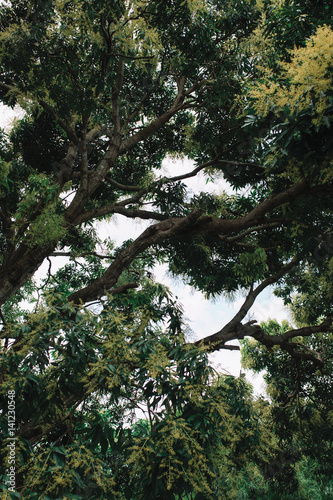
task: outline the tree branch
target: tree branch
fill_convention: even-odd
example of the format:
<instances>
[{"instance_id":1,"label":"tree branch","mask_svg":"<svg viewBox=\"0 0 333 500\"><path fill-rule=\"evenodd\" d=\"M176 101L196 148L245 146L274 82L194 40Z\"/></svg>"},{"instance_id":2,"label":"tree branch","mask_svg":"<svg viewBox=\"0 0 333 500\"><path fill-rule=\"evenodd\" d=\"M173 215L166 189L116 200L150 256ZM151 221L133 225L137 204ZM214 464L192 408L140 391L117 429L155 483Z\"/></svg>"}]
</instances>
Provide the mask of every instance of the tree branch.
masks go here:
<instances>
[{"instance_id":1,"label":"tree branch","mask_svg":"<svg viewBox=\"0 0 333 500\"><path fill-rule=\"evenodd\" d=\"M112 120L114 128L114 138L116 142L120 141L120 134L121 128L119 110L119 97L123 82L124 72L124 64L123 59L119 59L118 67L117 80L116 84L113 88L112 93Z\"/></svg>"},{"instance_id":2,"label":"tree branch","mask_svg":"<svg viewBox=\"0 0 333 500\"><path fill-rule=\"evenodd\" d=\"M165 240L185 233L189 235L200 234L225 234L246 229L259 222L259 216L263 217L267 212L301 195L307 187L306 181L302 181L296 185L262 202L248 214L238 219L214 219L209 216L202 217L203 211L195 211L185 217L170 218L149 227L128 247L122 251L116 260L108 269L103 276L92 284L70 295L68 300L76 302L94 300L98 297L103 295L105 287L112 287L117 281L124 269L143 251L149 247ZM234 318L235 323L241 321L262 289L275 281L296 264L292 261L273 277L268 278L251 293L242 309L246 313L240 319ZM265 219L261 222L266 223Z\"/></svg>"},{"instance_id":3,"label":"tree branch","mask_svg":"<svg viewBox=\"0 0 333 500\"><path fill-rule=\"evenodd\" d=\"M68 257L83 258L87 256L94 256L101 259L114 260L114 257L107 255L99 254L96 252L85 252L81 254L77 255L70 252L52 252L49 257Z\"/></svg>"},{"instance_id":4,"label":"tree branch","mask_svg":"<svg viewBox=\"0 0 333 500\"><path fill-rule=\"evenodd\" d=\"M91 301L105 294L105 289L111 289L116 283L122 273L138 255L151 246L164 240L172 237L182 232L188 228L202 215L202 211L196 211L183 218L174 218L168 219L148 227L138 238L119 254L116 260L112 263L103 276L88 286L78 291L71 294L68 298L69 301L78 304L82 301L83 302Z\"/></svg>"},{"instance_id":5,"label":"tree branch","mask_svg":"<svg viewBox=\"0 0 333 500\"><path fill-rule=\"evenodd\" d=\"M132 282L130 283L124 284L119 286L115 288L112 288L106 291L110 294L113 295L124 293L128 291L127 290L134 288L136 288L139 286L138 283L134 282Z\"/></svg>"},{"instance_id":6,"label":"tree branch","mask_svg":"<svg viewBox=\"0 0 333 500\"><path fill-rule=\"evenodd\" d=\"M257 335L257 340L261 341L262 339L266 340L274 345L278 345L282 343L288 342L290 339L298 337L304 337L309 336L315 333L320 333L329 330L333 323L333 316L328 316L321 324L314 326L302 327L302 328L290 330L281 335L268 335L264 334Z\"/></svg>"},{"instance_id":7,"label":"tree branch","mask_svg":"<svg viewBox=\"0 0 333 500\"><path fill-rule=\"evenodd\" d=\"M150 220L148 219L163 221L168 217L159 213L145 210L135 209L126 208L117 204L110 204L94 209L84 212L76 218L73 222L73 224L78 225L90 220L107 215L116 214L120 214L125 216L129 218L137 218L141 219Z\"/></svg>"},{"instance_id":8,"label":"tree branch","mask_svg":"<svg viewBox=\"0 0 333 500\"><path fill-rule=\"evenodd\" d=\"M207 346L212 350L218 350L228 341L242 338L246 335L245 331L247 331L245 327L250 326L257 321L251 321L242 326L241 322L244 318L254 303L257 296L268 286L276 282L290 270L298 264L300 260L299 258L295 258L291 262L287 264L277 273L267 278L256 288L251 287L243 304L236 314L222 329L215 333L202 339L199 340L194 344Z\"/></svg>"},{"instance_id":9,"label":"tree branch","mask_svg":"<svg viewBox=\"0 0 333 500\"><path fill-rule=\"evenodd\" d=\"M219 236L219 239L227 243L234 243L246 236L254 232L258 232L264 229L267 229L277 227L284 223L292 222L289 220L291 219L277 219L277 220L273 222L269 222L266 224L259 225L254 227L252 227L244 231L237 235L231 237L225 236Z\"/></svg>"},{"instance_id":10,"label":"tree branch","mask_svg":"<svg viewBox=\"0 0 333 500\"><path fill-rule=\"evenodd\" d=\"M178 92L173 104L168 110L138 132L132 136L122 142L120 149L120 154L121 154L135 146L138 143L155 133L166 123L180 110L185 97L184 93L185 77L181 77L177 83L178 85Z\"/></svg>"},{"instance_id":11,"label":"tree branch","mask_svg":"<svg viewBox=\"0 0 333 500\"><path fill-rule=\"evenodd\" d=\"M123 191L136 192L141 191L142 188L140 186L136 186L126 185L119 183L112 179L110 175L106 175L105 179L108 183L112 185L118 189Z\"/></svg>"},{"instance_id":12,"label":"tree branch","mask_svg":"<svg viewBox=\"0 0 333 500\"><path fill-rule=\"evenodd\" d=\"M68 125L65 121L61 119L48 103L47 102L43 100L39 100L39 103L45 110L56 122L66 133L68 138L70 139L70 141L77 145L79 141L79 140L73 128Z\"/></svg>"}]
</instances>

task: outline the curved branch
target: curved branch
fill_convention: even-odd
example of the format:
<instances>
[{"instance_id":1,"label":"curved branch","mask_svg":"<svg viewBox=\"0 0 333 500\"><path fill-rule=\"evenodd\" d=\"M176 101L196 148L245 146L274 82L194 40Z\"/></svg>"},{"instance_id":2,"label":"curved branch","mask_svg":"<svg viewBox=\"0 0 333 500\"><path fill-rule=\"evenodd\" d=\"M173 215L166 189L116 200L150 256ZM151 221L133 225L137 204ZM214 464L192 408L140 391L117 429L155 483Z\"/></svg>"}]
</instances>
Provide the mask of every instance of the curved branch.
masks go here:
<instances>
[{"instance_id":1,"label":"curved branch","mask_svg":"<svg viewBox=\"0 0 333 500\"><path fill-rule=\"evenodd\" d=\"M279 219L268 219L271 221L266 224L264 224L252 227L244 231L237 235L230 237L224 236L219 236L219 239L227 243L234 243L246 236L254 232L260 231L264 229L267 229L277 227L281 225L282 224L290 223L292 221L289 219L284 219Z\"/></svg>"},{"instance_id":2,"label":"curved branch","mask_svg":"<svg viewBox=\"0 0 333 500\"><path fill-rule=\"evenodd\" d=\"M83 213L75 219L73 223L76 225L78 225L90 220L107 215L116 214L120 214L125 216L129 218L138 218L148 220L155 220L162 221L167 219L167 216L159 213L145 210L135 209L126 208L122 206L110 204L94 209L87 211Z\"/></svg>"},{"instance_id":3,"label":"curved branch","mask_svg":"<svg viewBox=\"0 0 333 500\"><path fill-rule=\"evenodd\" d=\"M120 154L121 154L135 146L139 142L140 142L150 136L156 132L176 114L182 107L183 102L185 97L184 91L185 81L186 81L185 77L181 77L177 82L178 86L178 92L173 104L167 111L154 120L139 131L135 134L122 142L120 149Z\"/></svg>"},{"instance_id":4,"label":"curved branch","mask_svg":"<svg viewBox=\"0 0 333 500\"><path fill-rule=\"evenodd\" d=\"M242 326L241 322L244 318L254 303L257 296L268 286L276 282L299 263L300 259L296 258L287 264L277 273L267 278L256 288L251 287L243 304L237 313L221 330L196 342L195 345L201 345L208 346L210 350L218 350L227 342L231 340L242 339L246 334L246 326L250 326L257 321L253 321L249 322ZM254 336L251 332L250 336Z\"/></svg>"},{"instance_id":5,"label":"curved branch","mask_svg":"<svg viewBox=\"0 0 333 500\"><path fill-rule=\"evenodd\" d=\"M246 337L252 337L267 348L272 355L274 352L273 347L278 346L290 354L293 359L300 360L307 360L312 362L322 368L324 364L321 353L311 349L299 342L288 342L292 338L309 336L315 333L327 332L331 329L333 322L333 317L329 316L320 325L301 328L302 329L291 330L281 335L267 335L259 325L255 325L256 321L254 320L244 324L238 324L233 330L229 332L229 337L226 339L212 341L207 345L207 338L200 340L194 344L198 346L206 344L208 348L208 352L213 352L222 349L236 349L233 345L226 345L225 342L234 339L240 340Z\"/></svg>"},{"instance_id":6,"label":"curved branch","mask_svg":"<svg viewBox=\"0 0 333 500\"><path fill-rule=\"evenodd\" d=\"M123 191L136 192L141 191L142 188L140 186L136 186L126 185L119 183L116 181L112 179L110 175L107 175L105 178L106 181L110 184L118 189Z\"/></svg>"},{"instance_id":7,"label":"curved branch","mask_svg":"<svg viewBox=\"0 0 333 500\"><path fill-rule=\"evenodd\" d=\"M118 255L117 259L111 264L102 277L97 280L88 286L71 294L67 299L75 304L94 300L104 295L106 290L110 290L117 282L122 273L138 255L151 246L182 233L191 227L202 214L202 211L195 211L184 218L171 218L148 227L140 236Z\"/></svg>"},{"instance_id":8,"label":"curved branch","mask_svg":"<svg viewBox=\"0 0 333 500\"><path fill-rule=\"evenodd\" d=\"M264 334L263 336L257 335L257 341L258 339L261 343L262 339L263 339L272 343L272 345L279 345L282 343L288 342L291 339L298 337L304 337L309 336L315 333L320 333L325 331L325 332L329 330L333 323L333 315L327 317L321 324L314 326L302 327L302 328L290 330L281 335L268 335Z\"/></svg>"},{"instance_id":9,"label":"curved branch","mask_svg":"<svg viewBox=\"0 0 333 500\"><path fill-rule=\"evenodd\" d=\"M149 247L166 240L180 235L211 234L229 234L236 231L244 230L260 222L266 222L263 216L269 211L292 200L303 193L307 187L306 181L302 181L296 185L262 202L248 214L238 219L214 219L209 216L202 216L203 211L194 211L186 217L175 217L164 220L147 228L141 235L124 250L120 254L107 270L103 276L90 285L70 295L68 300L76 303L94 300L105 293L105 289L114 286L124 269L142 252ZM267 286L283 276L288 269L297 264L293 261L272 277L268 278L252 292L241 310L232 321L239 323L252 305L257 295Z\"/></svg>"},{"instance_id":10,"label":"curved branch","mask_svg":"<svg viewBox=\"0 0 333 500\"><path fill-rule=\"evenodd\" d=\"M202 216L203 211L196 211L185 217L175 217L164 220L150 227L124 251L118 256L111 271L107 270L104 276L91 285L90 291L83 289L75 293L71 300L77 299L85 301L87 296L92 301L102 293L110 278L112 282L110 286L114 286L122 271L145 249L155 244L176 236L202 234L217 235L227 234L243 231L255 225L268 223L264 217L269 211L293 200L311 191L306 181L301 182L282 192L269 198L261 203L246 215L237 219L220 219L209 216ZM21 257L15 259L15 267L0 269L0 306L32 276L46 256L55 251L56 241L51 245L42 248L36 247L29 249L23 244L14 257ZM86 198L81 198L78 193L64 214L67 224L81 222L82 206ZM137 193L133 198L124 201L129 203L141 194ZM122 206L123 202L116 207ZM22 269L26 270L22 274Z\"/></svg>"},{"instance_id":11,"label":"curved branch","mask_svg":"<svg viewBox=\"0 0 333 500\"><path fill-rule=\"evenodd\" d=\"M212 160L206 162L200 165L191 171L187 173L172 177L169 178L165 177L156 182L156 185L158 182L161 186L162 185L169 182L173 182L190 178L196 176L198 173L204 169L217 163L219 155Z\"/></svg>"}]
</instances>

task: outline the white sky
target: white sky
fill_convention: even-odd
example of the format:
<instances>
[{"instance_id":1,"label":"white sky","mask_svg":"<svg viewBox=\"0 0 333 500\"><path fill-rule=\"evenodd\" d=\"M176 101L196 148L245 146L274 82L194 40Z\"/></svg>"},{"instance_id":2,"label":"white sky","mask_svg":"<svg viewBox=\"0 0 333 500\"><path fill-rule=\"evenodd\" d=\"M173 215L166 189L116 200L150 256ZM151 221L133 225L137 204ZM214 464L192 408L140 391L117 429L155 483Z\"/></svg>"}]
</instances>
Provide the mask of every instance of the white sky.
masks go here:
<instances>
[{"instance_id":1,"label":"white sky","mask_svg":"<svg viewBox=\"0 0 333 500\"><path fill-rule=\"evenodd\" d=\"M167 274L165 266L160 266L154 270L156 279L166 284L177 297L184 307L185 315L196 339L212 334L221 329L233 316L237 312L245 298L239 295L233 303L223 298L219 298L213 301L206 300L201 292L191 290L189 286L185 286L178 280L174 280ZM282 300L274 296L270 290L266 289L257 299L249 313L251 317L259 322L271 318L280 321L284 319L291 320L288 312L283 306ZM148 226L148 221L139 222L127 219L122 216L116 215L113 223L98 223L97 227L103 232L103 238L108 237L119 243L129 238L135 238ZM237 376L241 373L240 356L240 351L231 351L223 350L210 355L211 360L215 368L222 372ZM192 193L206 191L218 193L228 187L222 179L214 183L207 183L202 173L186 182ZM193 164L189 161L169 161L163 164L166 174L173 176L193 170ZM0 104L0 127L9 130L15 117L21 117L21 109L12 110ZM252 383L257 394L263 392L264 382L260 375L254 376L246 371L246 378ZM39 271L39 275L46 273L48 266L44 264Z\"/></svg>"}]
</instances>

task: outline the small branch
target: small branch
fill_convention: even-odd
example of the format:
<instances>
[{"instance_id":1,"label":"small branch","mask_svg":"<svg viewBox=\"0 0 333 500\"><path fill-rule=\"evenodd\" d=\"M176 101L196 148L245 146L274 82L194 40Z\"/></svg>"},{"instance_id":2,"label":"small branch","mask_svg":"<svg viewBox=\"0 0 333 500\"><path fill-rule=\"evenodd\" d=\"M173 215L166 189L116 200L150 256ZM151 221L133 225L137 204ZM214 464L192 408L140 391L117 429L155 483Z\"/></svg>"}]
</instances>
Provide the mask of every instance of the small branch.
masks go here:
<instances>
[{"instance_id":1,"label":"small branch","mask_svg":"<svg viewBox=\"0 0 333 500\"><path fill-rule=\"evenodd\" d=\"M106 181L110 184L117 188L123 191L137 192L141 190L142 188L139 186L133 186L121 184L117 182L110 177L110 175L107 175L105 178Z\"/></svg>"},{"instance_id":2,"label":"small branch","mask_svg":"<svg viewBox=\"0 0 333 500\"><path fill-rule=\"evenodd\" d=\"M50 254L50 257L68 257L83 258L87 256L93 256L97 257L101 259L113 260L115 258L114 257L107 255L98 254L97 252L86 252L78 255L71 252L54 252Z\"/></svg>"},{"instance_id":3,"label":"small branch","mask_svg":"<svg viewBox=\"0 0 333 500\"><path fill-rule=\"evenodd\" d=\"M125 207L119 205L115 205L111 204L84 212L77 217L73 222L73 224L78 225L83 223L89 220L107 215L116 214L120 214L125 216L129 218L137 218L147 220L155 220L162 221L167 219L167 216L159 213L145 210L125 208ZM130 203L130 201L127 202Z\"/></svg>"},{"instance_id":4,"label":"small branch","mask_svg":"<svg viewBox=\"0 0 333 500\"><path fill-rule=\"evenodd\" d=\"M163 178L156 182L161 182L159 183L163 184L170 182L173 182L190 178L195 176L201 171L204 169L217 163L217 160L218 156L217 156L212 160L208 161L200 165L190 172L180 175L168 178Z\"/></svg>"},{"instance_id":5,"label":"small branch","mask_svg":"<svg viewBox=\"0 0 333 500\"><path fill-rule=\"evenodd\" d=\"M47 262L48 260L49 265L48 270L48 274L47 279L42 288L43 290L46 287L50 280L52 276L51 274L52 262L50 258L48 257L50 256L46 257Z\"/></svg>"},{"instance_id":6,"label":"small branch","mask_svg":"<svg viewBox=\"0 0 333 500\"><path fill-rule=\"evenodd\" d=\"M133 147L138 143L142 141L156 132L166 123L181 109L186 109L182 107L182 105L185 97L184 92L184 87L186 79L183 75L177 80L178 92L173 104L168 110L150 123L144 127L134 135L124 140L121 145L120 150L120 155L127 151Z\"/></svg>"},{"instance_id":7,"label":"small branch","mask_svg":"<svg viewBox=\"0 0 333 500\"><path fill-rule=\"evenodd\" d=\"M291 222L290 219L279 219L278 221L260 225L259 226L255 226L248 229L235 236L231 237L227 236L219 236L220 241L224 241L227 243L233 243L237 241L245 236L254 232L262 231L263 229L267 229L277 227L281 225L282 223L286 223Z\"/></svg>"},{"instance_id":8,"label":"small branch","mask_svg":"<svg viewBox=\"0 0 333 500\"><path fill-rule=\"evenodd\" d=\"M133 60L145 60L154 59L155 56L154 55L150 56L130 56L118 53L113 53L113 55L126 59Z\"/></svg>"}]
</instances>

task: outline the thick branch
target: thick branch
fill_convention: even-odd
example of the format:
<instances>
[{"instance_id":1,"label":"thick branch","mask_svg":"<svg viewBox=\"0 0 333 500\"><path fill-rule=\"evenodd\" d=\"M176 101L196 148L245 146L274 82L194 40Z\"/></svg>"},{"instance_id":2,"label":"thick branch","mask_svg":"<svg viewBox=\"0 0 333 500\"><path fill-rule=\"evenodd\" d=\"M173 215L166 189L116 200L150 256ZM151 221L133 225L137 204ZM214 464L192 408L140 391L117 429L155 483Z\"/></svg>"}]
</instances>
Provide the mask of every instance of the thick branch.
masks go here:
<instances>
[{"instance_id":1,"label":"thick branch","mask_svg":"<svg viewBox=\"0 0 333 500\"><path fill-rule=\"evenodd\" d=\"M115 285L122 271L145 249L164 240L184 234L190 235L201 234L211 234L220 235L240 232L260 223L266 224L268 220L263 217L271 210L291 201L307 192L311 191L307 186L306 180L262 202L248 214L238 219L215 219L209 216L201 216L203 212L196 212L186 217L172 218L160 222L150 227L124 251L117 257L117 267L112 268L112 271L106 271L105 275L90 286L89 290L84 289L75 293L71 300L93 300L102 293L105 287L109 288ZM26 248L23 244L24 255L20 252L20 257L10 269L0 269L0 306L32 276L45 257L55 250L56 243L47 248ZM75 201L76 196L64 215L69 224L75 219L75 214L79 218L85 199L82 195ZM133 199L141 194L137 193Z\"/></svg>"},{"instance_id":2,"label":"thick branch","mask_svg":"<svg viewBox=\"0 0 333 500\"><path fill-rule=\"evenodd\" d=\"M102 296L115 285L122 272L126 269L137 256L149 247L164 240L172 237L183 232L190 227L202 215L202 211L196 211L183 218L172 218L149 227L131 244L119 254L118 258L113 262L102 277L90 285L70 295L67 299L78 305L81 301L85 302L94 300Z\"/></svg>"},{"instance_id":3,"label":"thick branch","mask_svg":"<svg viewBox=\"0 0 333 500\"><path fill-rule=\"evenodd\" d=\"M242 339L248 336L253 338L268 348L273 355L272 347L277 346L289 353L295 360L307 360L312 362L322 368L324 362L320 352L317 352L298 342L289 342L290 339L300 337L306 337L316 333L328 332L332 327L333 319L332 315L323 321L320 325L301 328L301 329L290 330L284 334L280 335L267 335L259 325L255 325L256 321L254 320L244 324L237 324L233 330L229 332L228 341L234 339ZM207 345L207 338L194 343L199 346L203 344L208 346L209 353L221 349L235 349L235 346L225 344L226 339L212 341Z\"/></svg>"},{"instance_id":4,"label":"thick branch","mask_svg":"<svg viewBox=\"0 0 333 500\"><path fill-rule=\"evenodd\" d=\"M311 335L315 333L319 333L327 331L330 329L333 323L333 316L328 316L320 325L304 327L302 328L290 330L281 335L267 335L263 332L259 334L257 334L255 338L261 342L264 340L267 344L271 342L271 345L279 345L283 344L287 342L291 339L298 337L306 337Z\"/></svg>"},{"instance_id":5,"label":"thick branch","mask_svg":"<svg viewBox=\"0 0 333 500\"><path fill-rule=\"evenodd\" d=\"M130 282L119 286L115 288L113 288L108 291L111 295L115 295L124 293L128 290L133 288L137 288L139 286L138 283L134 282Z\"/></svg>"},{"instance_id":6,"label":"thick branch","mask_svg":"<svg viewBox=\"0 0 333 500\"><path fill-rule=\"evenodd\" d=\"M271 210L301 195L307 186L307 182L303 181L298 184L277 195L275 195L261 203L245 216L239 219L214 219L208 216L201 217L203 211L198 211L192 212L189 216L181 218L171 218L149 227L126 249L119 255L117 259L100 279L87 287L72 294L68 299L76 303L94 300L104 294L105 289L108 289L115 285L119 277L125 268L143 251L149 247L165 240L185 233L189 235L200 234L219 234L223 233L227 234L233 232L247 229L254 223L260 222L259 216L263 217L267 211ZM294 263L290 263L276 275L265 280L253 293L253 297L248 297L246 301L250 304L246 311L247 312L262 289L274 282L286 273L289 266L293 267ZM240 321L245 316L246 312L240 319L235 318L235 322ZM244 311L247 306L244 304Z\"/></svg>"}]
</instances>

